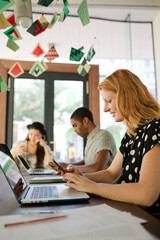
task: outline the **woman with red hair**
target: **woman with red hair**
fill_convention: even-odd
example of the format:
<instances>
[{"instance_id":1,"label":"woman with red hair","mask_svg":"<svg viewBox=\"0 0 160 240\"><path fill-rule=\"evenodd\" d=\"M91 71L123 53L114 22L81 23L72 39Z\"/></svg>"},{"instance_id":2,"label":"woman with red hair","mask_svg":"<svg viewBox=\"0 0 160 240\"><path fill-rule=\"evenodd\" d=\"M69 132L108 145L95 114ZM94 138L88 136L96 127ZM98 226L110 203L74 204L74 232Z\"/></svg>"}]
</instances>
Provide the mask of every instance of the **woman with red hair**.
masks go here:
<instances>
[{"instance_id":1,"label":"woman with red hair","mask_svg":"<svg viewBox=\"0 0 160 240\"><path fill-rule=\"evenodd\" d=\"M136 204L142 206L153 215L160 219L160 138L160 107L157 101L152 96L144 85L137 76L128 70L124 69L121 69L116 71L99 84L99 89L104 102L104 112L109 112L113 117L116 122L124 121L127 128L126 134L122 140L121 145L110 167L105 170L93 173L83 175L80 171L75 168L70 168L68 173L64 174L64 178L67 182L67 185L80 191L84 191L89 193L98 195L104 198Z\"/></svg>"}]
</instances>

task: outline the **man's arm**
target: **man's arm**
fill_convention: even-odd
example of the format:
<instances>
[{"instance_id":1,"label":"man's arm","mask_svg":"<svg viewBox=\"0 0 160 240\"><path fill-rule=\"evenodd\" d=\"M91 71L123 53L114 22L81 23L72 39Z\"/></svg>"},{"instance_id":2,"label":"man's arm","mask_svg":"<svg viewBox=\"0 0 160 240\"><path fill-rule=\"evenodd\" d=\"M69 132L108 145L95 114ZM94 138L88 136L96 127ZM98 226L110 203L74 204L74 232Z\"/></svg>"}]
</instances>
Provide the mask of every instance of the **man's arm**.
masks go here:
<instances>
[{"instance_id":1,"label":"man's arm","mask_svg":"<svg viewBox=\"0 0 160 240\"><path fill-rule=\"evenodd\" d=\"M106 166L110 159L110 151L105 149L106 150L102 150L97 153L95 159L95 163L86 165L85 164L84 160L80 161L71 165L76 166L76 168L81 169L79 170L83 173L90 173L98 171L105 169ZM69 164L63 162L59 162L62 167L66 168ZM55 168L57 171L55 164L53 163L49 163L50 166Z\"/></svg>"},{"instance_id":2,"label":"man's arm","mask_svg":"<svg viewBox=\"0 0 160 240\"><path fill-rule=\"evenodd\" d=\"M95 159L95 163L87 165L76 165L76 168L80 169L81 172L85 173L89 173L99 171L105 169L106 166L110 159L110 151L105 149L106 150L102 150L97 153ZM76 164L71 164L74 165Z\"/></svg>"},{"instance_id":3,"label":"man's arm","mask_svg":"<svg viewBox=\"0 0 160 240\"><path fill-rule=\"evenodd\" d=\"M84 165L85 164L84 160L82 160L77 162L76 162L71 165Z\"/></svg>"},{"instance_id":4,"label":"man's arm","mask_svg":"<svg viewBox=\"0 0 160 240\"><path fill-rule=\"evenodd\" d=\"M57 167L54 162L49 162L49 166L53 168L58 171L59 171ZM80 161L73 164L71 164L77 167L77 165L81 165L79 166L84 165L84 160L82 160ZM59 162L59 164L64 168L68 168L66 167L70 164L63 162Z\"/></svg>"}]
</instances>

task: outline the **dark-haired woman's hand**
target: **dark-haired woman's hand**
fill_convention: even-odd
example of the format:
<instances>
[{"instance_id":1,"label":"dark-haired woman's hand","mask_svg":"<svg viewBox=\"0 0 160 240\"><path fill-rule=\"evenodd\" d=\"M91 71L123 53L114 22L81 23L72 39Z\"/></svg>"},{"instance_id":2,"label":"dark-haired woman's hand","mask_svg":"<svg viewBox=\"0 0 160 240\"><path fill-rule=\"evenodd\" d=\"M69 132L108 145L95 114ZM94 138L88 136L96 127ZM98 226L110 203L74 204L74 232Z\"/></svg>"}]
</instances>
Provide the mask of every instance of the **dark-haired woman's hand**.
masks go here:
<instances>
[{"instance_id":1,"label":"dark-haired woman's hand","mask_svg":"<svg viewBox=\"0 0 160 240\"><path fill-rule=\"evenodd\" d=\"M47 144L46 143L43 138L40 138L36 140L36 144L40 143L39 144L40 146L44 148L45 148Z\"/></svg>"}]
</instances>

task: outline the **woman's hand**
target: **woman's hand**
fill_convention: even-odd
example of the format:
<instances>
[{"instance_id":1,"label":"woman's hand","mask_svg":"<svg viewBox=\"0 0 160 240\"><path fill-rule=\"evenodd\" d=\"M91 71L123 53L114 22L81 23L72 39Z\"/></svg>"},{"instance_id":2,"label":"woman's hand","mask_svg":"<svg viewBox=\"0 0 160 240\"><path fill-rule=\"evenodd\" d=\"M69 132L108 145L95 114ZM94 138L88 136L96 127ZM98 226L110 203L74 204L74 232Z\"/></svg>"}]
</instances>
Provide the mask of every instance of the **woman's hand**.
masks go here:
<instances>
[{"instance_id":1,"label":"woman's hand","mask_svg":"<svg viewBox=\"0 0 160 240\"><path fill-rule=\"evenodd\" d=\"M79 191L91 193L94 193L96 184L94 181L92 181L85 177L84 176L72 173L65 173L64 175L64 179L67 183L65 185L75 189Z\"/></svg>"},{"instance_id":2,"label":"woman's hand","mask_svg":"<svg viewBox=\"0 0 160 240\"><path fill-rule=\"evenodd\" d=\"M27 150L25 144L21 143L18 147L17 145L16 152L17 153L22 153L22 154L26 152Z\"/></svg>"},{"instance_id":3,"label":"woman's hand","mask_svg":"<svg viewBox=\"0 0 160 240\"><path fill-rule=\"evenodd\" d=\"M37 139L35 143L38 144L38 142L40 146L44 148L47 146L47 145L43 138L38 138L40 139Z\"/></svg>"}]
</instances>

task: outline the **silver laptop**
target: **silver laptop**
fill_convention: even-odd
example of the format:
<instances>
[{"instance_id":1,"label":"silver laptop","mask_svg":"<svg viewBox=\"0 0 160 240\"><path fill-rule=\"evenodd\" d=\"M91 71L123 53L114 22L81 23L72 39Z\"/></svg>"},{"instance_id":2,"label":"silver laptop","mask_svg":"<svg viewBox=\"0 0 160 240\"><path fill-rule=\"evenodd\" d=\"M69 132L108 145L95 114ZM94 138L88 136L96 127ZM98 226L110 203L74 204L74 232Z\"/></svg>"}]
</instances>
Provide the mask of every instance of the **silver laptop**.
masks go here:
<instances>
[{"instance_id":1,"label":"silver laptop","mask_svg":"<svg viewBox=\"0 0 160 240\"><path fill-rule=\"evenodd\" d=\"M31 168L28 161L27 161L23 155L24 154L18 153L20 154L16 154L17 157L20 162L21 162L25 169L30 175L41 174L41 175L43 174L47 175L45 174L57 174L57 171L50 169L39 168L35 169Z\"/></svg>"},{"instance_id":2,"label":"silver laptop","mask_svg":"<svg viewBox=\"0 0 160 240\"><path fill-rule=\"evenodd\" d=\"M50 184L36 184L28 185L21 173L15 162L12 160L10 156L0 150L0 168L4 175L17 200L20 204L37 203L51 202L82 201L90 199L88 194L84 192L80 192L74 189L67 187L64 183Z\"/></svg>"}]
</instances>

